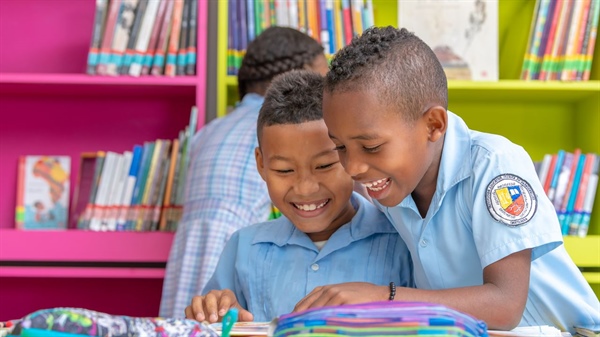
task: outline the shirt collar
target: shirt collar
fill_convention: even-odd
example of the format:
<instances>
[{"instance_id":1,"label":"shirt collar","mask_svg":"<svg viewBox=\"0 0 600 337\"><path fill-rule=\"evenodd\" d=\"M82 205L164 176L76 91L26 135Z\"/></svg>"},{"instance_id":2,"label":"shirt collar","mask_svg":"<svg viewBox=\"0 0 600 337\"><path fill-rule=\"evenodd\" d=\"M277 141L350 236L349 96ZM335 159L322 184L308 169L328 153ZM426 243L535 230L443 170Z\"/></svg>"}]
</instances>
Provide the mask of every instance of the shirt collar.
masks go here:
<instances>
[{"instance_id":1,"label":"shirt collar","mask_svg":"<svg viewBox=\"0 0 600 337\"><path fill-rule=\"evenodd\" d=\"M237 104L236 108L241 107L259 106L263 104L264 100L264 97L258 94L254 93L249 93L245 94L241 101Z\"/></svg>"},{"instance_id":2,"label":"shirt collar","mask_svg":"<svg viewBox=\"0 0 600 337\"><path fill-rule=\"evenodd\" d=\"M368 201L358 193L354 192L350 200L357 211L351 221L341 227L330 237L320 254L325 255L330 251L336 250L353 242L378 233L396 233L395 228L390 224L382 213L378 210ZM284 216L275 220L264 223L266 226L257 231L252 241L252 244L261 243L271 243L281 246L292 244L316 250L316 248L306 233L299 230Z\"/></svg>"}]
</instances>

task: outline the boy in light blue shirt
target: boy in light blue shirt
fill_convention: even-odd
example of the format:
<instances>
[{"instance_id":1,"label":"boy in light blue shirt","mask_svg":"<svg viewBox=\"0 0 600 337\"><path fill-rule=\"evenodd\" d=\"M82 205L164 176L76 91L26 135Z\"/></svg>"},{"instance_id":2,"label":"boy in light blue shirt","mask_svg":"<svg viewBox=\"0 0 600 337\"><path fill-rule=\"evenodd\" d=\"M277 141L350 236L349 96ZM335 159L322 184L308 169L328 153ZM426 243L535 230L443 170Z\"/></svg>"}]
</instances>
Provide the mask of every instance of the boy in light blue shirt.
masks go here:
<instances>
[{"instance_id":1,"label":"boy in light blue shirt","mask_svg":"<svg viewBox=\"0 0 600 337\"><path fill-rule=\"evenodd\" d=\"M416 289L397 289L396 300L433 302L449 306L485 321L490 329L510 330L517 326L551 325L572 333L575 325L600 324L600 305L596 296L563 247L560 227L554 208L545 194L530 158L524 149L499 136L469 130L461 118L447 110L447 83L444 71L432 50L416 36L404 29L387 27L369 29L336 54L326 77L323 104L324 119L340 156L341 163L354 180L366 186L370 196L392 222L406 242L413 259ZM356 303L356 290L344 285L332 285L313 291L295 310L300 310L336 303ZM372 294L370 300L385 299L387 287L364 286L362 291Z\"/></svg>"},{"instance_id":2,"label":"boy in light blue shirt","mask_svg":"<svg viewBox=\"0 0 600 337\"><path fill-rule=\"evenodd\" d=\"M283 216L277 220L253 225L237 231L227 243L213 276L203 291L204 296L196 296L186 310L186 317L202 321L217 322L231 306L240 309L240 321L267 321L292 311L295 305L311 291L325 285L345 282L359 289L366 283L387 287L391 282L402 287L412 287L412 266L407 247L386 217L369 202L353 190L353 181L343 170L333 143L328 136L321 109L323 78L318 74L306 71L294 71L275 78L267 92L258 120L257 129L259 145L255 152L258 171L267 184L270 197Z\"/></svg>"}]
</instances>

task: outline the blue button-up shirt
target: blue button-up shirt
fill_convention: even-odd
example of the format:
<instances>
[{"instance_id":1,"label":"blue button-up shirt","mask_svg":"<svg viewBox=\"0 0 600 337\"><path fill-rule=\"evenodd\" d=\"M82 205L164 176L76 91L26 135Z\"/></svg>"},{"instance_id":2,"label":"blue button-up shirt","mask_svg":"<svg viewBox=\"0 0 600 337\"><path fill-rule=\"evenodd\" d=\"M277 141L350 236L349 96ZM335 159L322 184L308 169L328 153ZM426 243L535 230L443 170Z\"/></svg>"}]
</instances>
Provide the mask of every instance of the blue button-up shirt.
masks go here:
<instances>
[{"instance_id":1,"label":"blue button-up shirt","mask_svg":"<svg viewBox=\"0 0 600 337\"><path fill-rule=\"evenodd\" d=\"M387 285L391 280L401 286L412 286L412 263L406 246L396 231L383 214L359 194L354 193L352 197L353 204L357 212L351 221L338 229L329 239L320 251L306 234L295 228L291 222L283 216L279 219L246 227L234 233L223 252L214 275L203 292L204 294L213 289L231 289L235 294L242 307L253 313L255 321L269 321L274 318L292 311L296 303L318 286L347 282L368 282L380 285Z\"/></svg>"},{"instance_id":2,"label":"blue button-up shirt","mask_svg":"<svg viewBox=\"0 0 600 337\"><path fill-rule=\"evenodd\" d=\"M532 259L529 294L520 326L543 325L552 325L564 330L573 331L573 325L600 324L600 307L598 299L563 247L560 227L555 210L545 193L534 168L532 161L524 149L499 136L469 130L461 118L448 111L448 124L435 194L425 218L421 217L414 201L410 195L395 207L387 207L377 204L387 215L406 242L413 258L416 287L426 289L443 289L479 285L483 284L483 268L511 254L526 249L532 249ZM508 196L505 200L498 196Z\"/></svg>"},{"instance_id":3,"label":"blue button-up shirt","mask_svg":"<svg viewBox=\"0 0 600 337\"><path fill-rule=\"evenodd\" d=\"M256 170L254 151L258 144L256 133L256 126L259 111L264 99L256 94L247 94L235 110L225 117L212 121L195 135L191 144L190 161L186 183L183 215L178 227L168 260L159 316L183 318L185 307L190 304L193 296L199 294L212 275L225 244L233 232L243 227L259 222L266 221L271 211L271 205L266 185Z\"/></svg>"}]
</instances>

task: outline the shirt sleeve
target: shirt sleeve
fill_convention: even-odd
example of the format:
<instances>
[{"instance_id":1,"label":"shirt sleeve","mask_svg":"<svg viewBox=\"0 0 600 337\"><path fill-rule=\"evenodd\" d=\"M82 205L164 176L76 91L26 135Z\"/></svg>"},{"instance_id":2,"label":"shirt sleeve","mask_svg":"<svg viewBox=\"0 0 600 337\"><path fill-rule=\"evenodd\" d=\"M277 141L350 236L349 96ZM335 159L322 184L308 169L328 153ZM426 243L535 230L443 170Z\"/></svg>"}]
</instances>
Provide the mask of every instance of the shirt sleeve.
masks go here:
<instances>
[{"instance_id":1,"label":"shirt sleeve","mask_svg":"<svg viewBox=\"0 0 600 337\"><path fill-rule=\"evenodd\" d=\"M524 149L505 140L496 142L494 152L485 147L475 147L472 153L473 169L473 190L472 231L483 268L505 257L521 250L532 249L532 261L562 244L562 237L557 216L553 206L547 197L539 180L531 159Z\"/></svg>"},{"instance_id":2,"label":"shirt sleeve","mask_svg":"<svg viewBox=\"0 0 600 337\"><path fill-rule=\"evenodd\" d=\"M217 264L215 271L202 292L203 295L212 290L219 290L228 289L233 291L239 303L243 308L247 309L247 302L245 299L241 290L241 285L235 264L238 259L238 250L240 239L239 232L235 232L225 246Z\"/></svg>"}]
</instances>

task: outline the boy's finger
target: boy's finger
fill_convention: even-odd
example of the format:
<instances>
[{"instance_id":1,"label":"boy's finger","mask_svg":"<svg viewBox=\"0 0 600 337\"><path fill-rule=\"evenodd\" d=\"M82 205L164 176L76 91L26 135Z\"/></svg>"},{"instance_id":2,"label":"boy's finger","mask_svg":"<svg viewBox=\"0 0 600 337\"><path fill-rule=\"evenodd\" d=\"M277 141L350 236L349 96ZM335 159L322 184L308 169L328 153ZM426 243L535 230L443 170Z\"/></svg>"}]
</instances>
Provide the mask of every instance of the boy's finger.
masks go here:
<instances>
[{"instance_id":1,"label":"boy's finger","mask_svg":"<svg viewBox=\"0 0 600 337\"><path fill-rule=\"evenodd\" d=\"M238 303L234 306L238 309L238 321L242 322L246 322L253 321L253 314L247 310L243 308Z\"/></svg>"},{"instance_id":2,"label":"boy's finger","mask_svg":"<svg viewBox=\"0 0 600 337\"><path fill-rule=\"evenodd\" d=\"M218 307L218 316L223 317L236 301L235 296L231 291L225 290L222 294L219 300Z\"/></svg>"},{"instance_id":3,"label":"boy's finger","mask_svg":"<svg viewBox=\"0 0 600 337\"><path fill-rule=\"evenodd\" d=\"M319 298L322 292L320 288L316 288L310 293L305 297L298 302L295 307L293 311L293 312L297 312L305 310L311 306L313 302Z\"/></svg>"},{"instance_id":4,"label":"boy's finger","mask_svg":"<svg viewBox=\"0 0 600 337\"><path fill-rule=\"evenodd\" d=\"M204 313L210 323L214 323L218 321L218 319L219 319L217 314L219 297L217 297L215 293L211 292L208 293L208 294L204 296Z\"/></svg>"},{"instance_id":5,"label":"boy's finger","mask_svg":"<svg viewBox=\"0 0 600 337\"><path fill-rule=\"evenodd\" d=\"M186 317L193 319L194 319L201 322L205 320L205 315L203 309L203 303L204 301L202 296L194 296L192 300L192 305L187 308L186 309ZM188 308L190 308L189 317L188 316Z\"/></svg>"}]
</instances>

